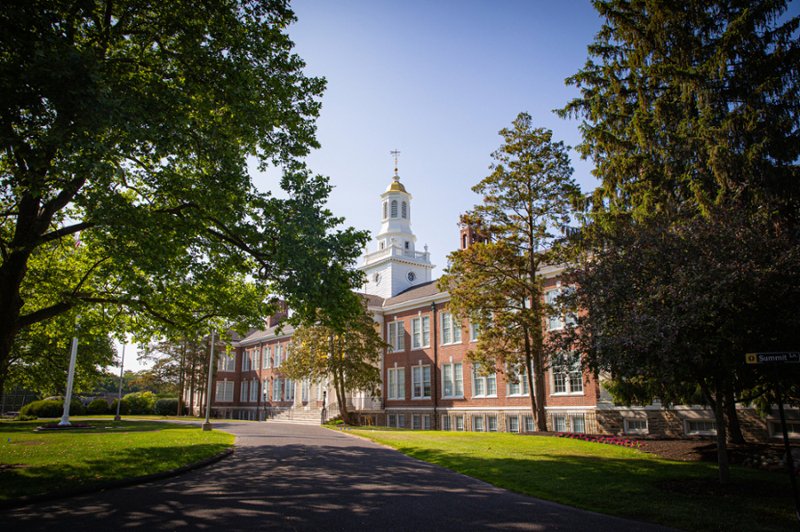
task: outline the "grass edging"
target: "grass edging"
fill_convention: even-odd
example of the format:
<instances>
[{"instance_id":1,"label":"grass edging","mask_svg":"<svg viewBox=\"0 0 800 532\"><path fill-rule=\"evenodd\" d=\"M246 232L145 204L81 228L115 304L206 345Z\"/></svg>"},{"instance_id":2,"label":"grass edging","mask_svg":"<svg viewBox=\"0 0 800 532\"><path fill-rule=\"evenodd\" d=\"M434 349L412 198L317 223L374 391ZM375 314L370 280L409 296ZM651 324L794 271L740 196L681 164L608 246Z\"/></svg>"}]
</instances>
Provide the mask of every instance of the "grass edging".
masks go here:
<instances>
[{"instance_id":1,"label":"grass edging","mask_svg":"<svg viewBox=\"0 0 800 532\"><path fill-rule=\"evenodd\" d=\"M235 449L231 446L218 454L199 461L170 470L139 476L113 480L103 481L73 489L65 490L58 490L38 495L26 496L0 501L0 509L8 509L20 507L39 502L44 502L66 498L112 489L130 486L177 476L190 471L211 465L233 454Z\"/></svg>"}]
</instances>

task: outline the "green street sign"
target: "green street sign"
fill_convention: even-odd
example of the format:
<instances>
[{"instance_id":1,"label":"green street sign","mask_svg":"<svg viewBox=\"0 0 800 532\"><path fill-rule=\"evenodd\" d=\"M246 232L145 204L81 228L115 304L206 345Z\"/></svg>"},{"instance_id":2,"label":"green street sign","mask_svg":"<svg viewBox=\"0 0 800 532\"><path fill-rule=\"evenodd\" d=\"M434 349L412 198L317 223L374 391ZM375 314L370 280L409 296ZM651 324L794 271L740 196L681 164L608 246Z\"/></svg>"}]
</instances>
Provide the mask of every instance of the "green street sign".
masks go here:
<instances>
[{"instance_id":1,"label":"green street sign","mask_svg":"<svg viewBox=\"0 0 800 532\"><path fill-rule=\"evenodd\" d=\"M761 352L757 353L746 353L746 364L775 364L796 363L800 363L800 352Z\"/></svg>"}]
</instances>

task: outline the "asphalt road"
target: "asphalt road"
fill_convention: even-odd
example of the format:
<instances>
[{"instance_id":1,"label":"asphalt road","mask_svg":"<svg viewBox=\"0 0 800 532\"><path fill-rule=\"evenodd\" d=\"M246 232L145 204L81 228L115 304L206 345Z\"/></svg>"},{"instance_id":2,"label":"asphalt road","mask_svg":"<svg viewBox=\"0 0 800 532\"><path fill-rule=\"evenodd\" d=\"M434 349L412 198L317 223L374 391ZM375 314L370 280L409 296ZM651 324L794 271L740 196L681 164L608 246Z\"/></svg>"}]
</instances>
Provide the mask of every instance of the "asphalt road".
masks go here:
<instances>
[{"instance_id":1,"label":"asphalt road","mask_svg":"<svg viewBox=\"0 0 800 532\"><path fill-rule=\"evenodd\" d=\"M42 530L109 530L132 529L167 530L190 529L217 530L275 529L286 530L434 530L438 532L491 529L535 530L647 531L665 529L584 511L511 493L471 478L405 456L397 452L352 436L319 427L273 423L214 423L214 427L237 434L235 454L217 463L173 478L0 512L0 529L5 531Z\"/></svg>"}]
</instances>

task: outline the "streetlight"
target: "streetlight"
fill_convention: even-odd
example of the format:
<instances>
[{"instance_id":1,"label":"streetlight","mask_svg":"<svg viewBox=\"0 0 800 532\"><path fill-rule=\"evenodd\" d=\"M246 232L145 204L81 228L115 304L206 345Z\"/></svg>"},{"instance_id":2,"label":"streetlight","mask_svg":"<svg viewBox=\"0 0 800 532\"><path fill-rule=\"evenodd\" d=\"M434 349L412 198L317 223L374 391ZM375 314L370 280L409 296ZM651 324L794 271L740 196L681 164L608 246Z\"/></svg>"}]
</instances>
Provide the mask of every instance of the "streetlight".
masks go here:
<instances>
[{"instance_id":1,"label":"streetlight","mask_svg":"<svg viewBox=\"0 0 800 532\"><path fill-rule=\"evenodd\" d=\"M208 372L208 379L206 399L206 410L205 421L202 427L203 431L209 431L213 429L210 422L211 396L212 390L213 362L214 360L214 336L215 332L212 328L211 333L211 345Z\"/></svg>"}]
</instances>

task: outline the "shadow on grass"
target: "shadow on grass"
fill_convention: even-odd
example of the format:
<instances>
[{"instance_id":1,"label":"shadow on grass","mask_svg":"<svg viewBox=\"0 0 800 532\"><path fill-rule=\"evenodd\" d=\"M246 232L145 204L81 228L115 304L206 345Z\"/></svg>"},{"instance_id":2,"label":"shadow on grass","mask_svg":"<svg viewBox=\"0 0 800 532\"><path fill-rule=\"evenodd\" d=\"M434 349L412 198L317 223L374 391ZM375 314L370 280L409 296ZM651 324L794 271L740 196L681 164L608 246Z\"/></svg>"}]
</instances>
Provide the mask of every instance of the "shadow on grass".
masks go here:
<instances>
[{"instance_id":1,"label":"shadow on grass","mask_svg":"<svg viewBox=\"0 0 800 532\"><path fill-rule=\"evenodd\" d=\"M90 433L95 434L102 430L136 432L158 431L170 428L185 428L187 424L151 421L124 421L116 422L112 420L80 420L80 425L90 425L94 428L83 429L79 428L62 430L41 431L36 434L71 434ZM38 427L58 422L58 419L39 419L41 420L20 422L10 421L0 422L0 433L32 433Z\"/></svg>"}]
</instances>

